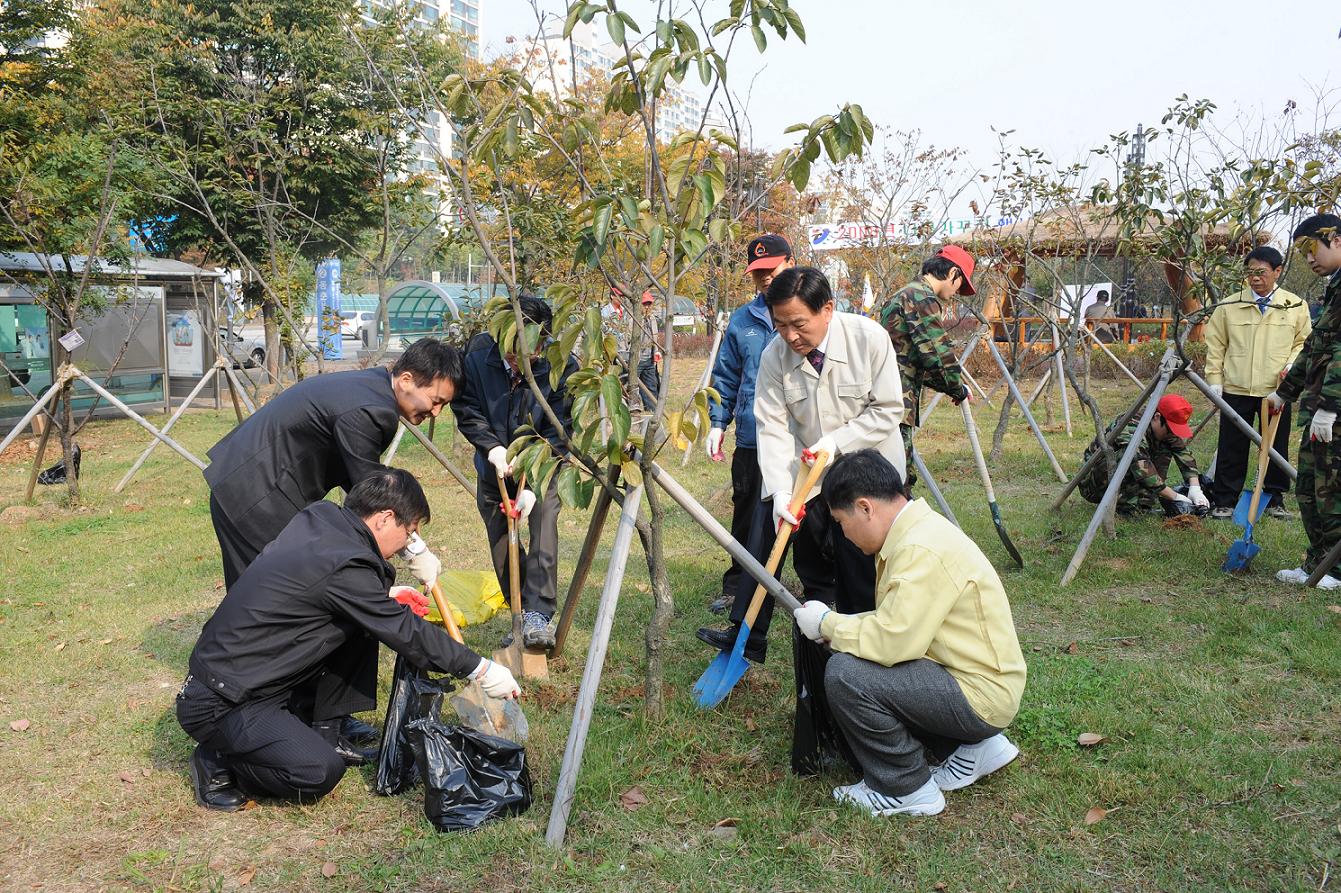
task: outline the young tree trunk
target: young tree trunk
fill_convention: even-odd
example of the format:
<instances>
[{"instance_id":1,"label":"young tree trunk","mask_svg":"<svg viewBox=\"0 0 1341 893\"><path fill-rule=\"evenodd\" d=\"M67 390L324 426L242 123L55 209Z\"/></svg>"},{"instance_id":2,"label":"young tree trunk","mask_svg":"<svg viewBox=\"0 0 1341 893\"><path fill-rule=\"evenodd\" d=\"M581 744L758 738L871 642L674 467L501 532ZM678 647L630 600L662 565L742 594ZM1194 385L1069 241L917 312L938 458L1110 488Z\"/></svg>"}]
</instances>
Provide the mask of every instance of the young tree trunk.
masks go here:
<instances>
[{"instance_id":1,"label":"young tree trunk","mask_svg":"<svg viewBox=\"0 0 1341 893\"><path fill-rule=\"evenodd\" d=\"M67 381L62 388L58 399L61 405L62 423L60 432L64 465L66 472L66 480L71 508L76 506L80 499L79 483L73 461L73 450L74 446L71 433L74 429L74 417L71 398L74 385L72 381ZM65 355L67 363L70 357L62 348L61 353Z\"/></svg>"},{"instance_id":2,"label":"young tree trunk","mask_svg":"<svg viewBox=\"0 0 1341 893\"><path fill-rule=\"evenodd\" d=\"M266 356L265 361L265 368L271 378L271 384L276 384L279 380L280 358L280 341L276 308L272 297L265 295L262 299L261 305Z\"/></svg>"},{"instance_id":3,"label":"young tree trunk","mask_svg":"<svg viewBox=\"0 0 1341 893\"><path fill-rule=\"evenodd\" d=\"M660 718L665 714L663 650L674 614L674 601L669 582L663 547L662 532L663 510L659 502L660 496L656 487L649 485L645 490L651 516L650 535L642 540L647 561L653 601L653 611L646 630L645 711L650 718Z\"/></svg>"}]
</instances>

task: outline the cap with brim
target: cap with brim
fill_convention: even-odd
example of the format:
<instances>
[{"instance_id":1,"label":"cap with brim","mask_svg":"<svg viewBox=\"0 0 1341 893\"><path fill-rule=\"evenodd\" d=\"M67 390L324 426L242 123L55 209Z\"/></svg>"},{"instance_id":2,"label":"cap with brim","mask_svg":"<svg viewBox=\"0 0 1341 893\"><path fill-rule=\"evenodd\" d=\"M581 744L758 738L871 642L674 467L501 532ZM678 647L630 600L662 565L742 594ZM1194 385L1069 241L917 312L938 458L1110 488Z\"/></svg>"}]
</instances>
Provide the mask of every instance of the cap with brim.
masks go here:
<instances>
[{"instance_id":1,"label":"cap with brim","mask_svg":"<svg viewBox=\"0 0 1341 893\"><path fill-rule=\"evenodd\" d=\"M962 274L962 281L959 291L960 295L971 296L977 293L972 281L972 277L975 267L975 261L971 254L958 245L946 245L938 252L938 256L948 259L957 266Z\"/></svg>"},{"instance_id":2,"label":"cap with brim","mask_svg":"<svg viewBox=\"0 0 1341 893\"><path fill-rule=\"evenodd\" d=\"M1157 404L1157 409L1170 431L1177 436L1184 439L1191 438L1192 430L1188 423L1192 413L1192 407L1186 399L1176 394L1165 394Z\"/></svg>"},{"instance_id":3,"label":"cap with brim","mask_svg":"<svg viewBox=\"0 0 1341 893\"><path fill-rule=\"evenodd\" d=\"M784 237L773 233L767 233L752 240L747 247L747 257L749 261L747 268L747 272L764 269L772 270L792 256L791 246Z\"/></svg>"}]
</instances>

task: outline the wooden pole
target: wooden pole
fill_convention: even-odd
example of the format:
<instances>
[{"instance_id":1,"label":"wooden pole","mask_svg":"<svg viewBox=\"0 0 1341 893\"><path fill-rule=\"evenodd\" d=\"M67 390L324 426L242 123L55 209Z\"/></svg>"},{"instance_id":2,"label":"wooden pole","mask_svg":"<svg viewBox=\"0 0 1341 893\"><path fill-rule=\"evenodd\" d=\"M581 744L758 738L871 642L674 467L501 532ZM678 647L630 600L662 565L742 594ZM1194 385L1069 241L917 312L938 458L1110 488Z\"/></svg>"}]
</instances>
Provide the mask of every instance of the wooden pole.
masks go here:
<instances>
[{"instance_id":1,"label":"wooden pole","mask_svg":"<svg viewBox=\"0 0 1341 893\"><path fill-rule=\"evenodd\" d=\"M212 368L201 377L187 397L182 401L168 421L160 431L165 434L171 429L209 381L216 373L216 369ZM136 461L114 488L113 493L120 493L135 475L149 457L160 441L154 437ZM224 361L216 360L217 367Z\"/></svg>"},{"instance_id":2,"label":"wooden pole","mask_svg":"<svg viewBox=\"0 0 1341 893\"><path fill-rule=\"evenodd\" d=\"M942 514L956 526L960 526L937 484L914 446L912 453L912 460L917 473L925 483L933 498L939 507Z\"/></svg>"},{"instance_id":3,"label":"wooden pole","mask_svg":"<svg viewBox=\"0 0 1341 893\"><path fill-rule=\"evenodd\" d=\"M1101 340L1090 330L1082 325L1081 329L1091 340L1105 352L1108 356L1127 376L1131 380L1138 385L1143 385L1143 382L1132 373L1129 368L1124 365L1108 347L1105 343Z\"/></svg>"},{"instance_id":4,"label":"wooden pole","mask_svg":"<svg viewBox=\"0 0 1341 893\"><path fill-rule=\"evenodd\" d=\"M1060 338L1057 328L1054 323L1051 327L1054 352L1054 364L1055 372L1054 377L1057 384L1061 404L1066 435L1073 438L1073 433L1065 371Z\"/></svg>"},{"instance_id":5,"label":"wooden pole","mask_svg":"<svg viewBox=\"0 0 1341 893\"><path fill-rule=\"evenodd\" d=\"M66 382L75 375L73 367L68 366L62 366L55 379L48 389L34 404L16 424L0 443L0 453L2 453L18 435L46 406L56 395Z\"/></svg>"},{"instance_id":6,"label":"wooden pole","mask_svg":"<svg viewBox=\"0 0 1341 893\"><path fill-rule=\"evenodd\" d=\"M225 364L224 369L226 376L229 380L230 384L230 393L234 395L234 404L236 409L236 401L240 398L248 413L254 414L256 409L245 387L241 385L240 381L230 365ZM244 420L239 415L239 423Z\"/></svg>"},{"instance_id":7,"label":"wooden pole","mask_svg":"<svg viewBox=\"0 0 1341 893\"><path fill-rule=\"evenodd\" d=\"M1068 479L1052 451L1044 435L1023 399L1007 365L993 341L989 339L987 343L990 351L1015 400L1020 406L1021 411L1060 481L1065 483Z\"/></svg>"},{"instance_id":8,"label":"wooden pole","mask_svg":"<svg viewBox=\"0 0 1341 893\"><path fill-rule=\"evenodd\" d=\"M95 392L107 401L158 439L177 452L202 471L208 466L200 460L173 439L156 428L122 401L84 373L75 368L75 376L81 380Z\"/></svg>"},{"instance_id":9,"label":"wooden pole","mask_svg":"<svg viewBox=\"0 0 1341 893\"><path fill-rule=\"evenodd\" d=\"M39 470L47 447L51 432L55 426L47 423L43 428L33 462L25 491L24 501L29 503L32 499L40 472ZM73 473L73 469L67 469L67 473Z\"/></svg>"},{"instance_id":10,"label":"wooden pole","mask_svg":"<svg viewBox=\"0 0 1341 893\"><path fill-rule=\"evenodd\" d=\"M604 487L598 487L597 500L569 587L555 632L555 642L551 652L552 658L557 659L561 656L581 592L584 588L601 537L612 500L610 490ZM612 466L608 473L607 482L611 488L618 482L620 466Z\"/></svg>"},{"instance_id":11,"label":"wooden pole","mask_svg":"<svg viewBox=\"0 0 1341 893\"><path fill-rule=\"evenodd\" d=\"M398 425L397 430L389 447L382 459L382 464L390 466L395 457L400 444L403 438L405 429L405 425Z\"/></svg>"},{"instance_id":12,"label":"wooden pole","mask_svg":"<svg viewBox=\"0 0 1341 893\"><path fill-rule=\"evenodd\" d=\"M577 781L618 601L644 490L641 485L626 493L597 612L582 678L556 787L546 835L546 844L553 849L561 849L564 843L567 823L572 809Z\"/></svg>"},{"instance_id":13,"label":"wooden pole","mask_svg":"<svg viewBox=\"0 0 1341 893\"><path fill-rule=\"evenodd\" d=\"M1167 386L1174 370L1172 362L1166 361L1150 395L1129 443L1111 477L1107 488L1060 582L1060 586L1066 586L1073 580L1083 562L1099 528L1116 502L1121 486L1147 431L1159 400Z\"/></svg>"}]
</instances>

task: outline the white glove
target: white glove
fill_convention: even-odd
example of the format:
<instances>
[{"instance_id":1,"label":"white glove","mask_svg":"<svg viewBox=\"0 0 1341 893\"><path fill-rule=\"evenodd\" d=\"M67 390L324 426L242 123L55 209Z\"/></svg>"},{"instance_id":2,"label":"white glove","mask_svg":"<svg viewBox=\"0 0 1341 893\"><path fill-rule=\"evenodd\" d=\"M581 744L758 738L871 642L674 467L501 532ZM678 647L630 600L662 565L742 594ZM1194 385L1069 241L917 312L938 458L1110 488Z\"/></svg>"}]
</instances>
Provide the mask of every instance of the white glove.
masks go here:
<instances>
[{"instance_id":1,"label":"white glove","mask_svg":"<svg viewBox=\"0 0 1341 893\"><path fill-rule=\"evenodd\" d=\"M436 582L441 572L441 564L438 558L428 549L426 544L420 537L418 533L412 533L406 546L397 554L404 560L415 579L425 586L430 587Z\"/></svg>"},{"instance_id":2,"label":"white glove","mask_svg":"<svg viewBox=\"0 0 1341 893\"><path fill-rule=\"evenodd\" d=\"M722 461L723 457L722 446L724 435L724 431L722 428L714 427L709 430L705 446L708 457L714 461Z\"/></svg>"},{"instance_id":3,"label":"white glove","mask_svg":"<svg viewBox=\"0 0 1341 893\"><path fill-rule=\"evenodd\" d=\"M493 465L497 471L499 475L506 476L510 475L512 470L512 465L507 458L507 449L502 446L497 446L489 450L487 457L489 463Z\"/></svg>"},{"instance_id":4,"label":"white glove","mask_svg":"<svg viewBox=\"0 0 1341 893\"><path fill-rule=\"evenodd\" d=\"M1273 391L1266 397L1268 404L1269 414L1274 415L1280 413L1284 408L1286 401L1278 395L1277 391Z\"/></svg>"},{"instance_id":5,"label":"white glove","mask_svg":"<svg viewBox=\"0 0 1341 893\"><path fill-rule=\"evenodd\" d=\"M816 642L824 641L820 630L824 616L830 612L830 607L818 600L811 600L806 602L794 614L795 622L802 633L808 638Z\"/></svg>"},{"instance_id":6,"label":"white glove","mask_svg":"<svg viewBox=\"0 0 1341 893\"><path fill-rule=\"evenodd\" d=\"M1218 397L1223 397L1223 384L1210 384L1210 389L1213 394Z\"/></svg>"},{"instance_id":7,"label":"white glove","mask_svg":"<svg viewBox=\"0 0 1341 893\"><path fill-rule=\"evenodd\" d=\"M837 448L833 439L831 436L825 435L818 441L807 449L803 454L802 459L809 465L814 465L814 458L821 452L829 453L830 461L837 456Z\"/></svg>"},{"instance_id":8,"label":"white glove","mask_svg":"<svg viewBox=\"0 0 1341 893\"><path fill-rule=\"evenodd\" d=\"M775 530L780 529L781 522L785 521L795 527L801 522L791 513L789 505L792 499L792 494L788 492L777 492L773 498L773 521Z\"/></svg>"},{"instance_id":9,"label":"white glove","mask_svg":"<svg viewBox=\"0 0 1341 893\"><path fill-rule=\"evenodd\" d=\"M473 680L478 681L486 694L493 698L508 700L519 698L522 693L513 675L507 667L487 659L481 659L480 663L470 677Z\"/></svg>"},{"instance_id":10,"label":"white glove","mask_svg":"<svg viewBox=\"0 0 1341 893\"><path fill-rule=\"evenodd\" d=\"M1310 430L1310 440L1327 443L1332 441L1333 427L1337 419L1337 412L1324 410L1318 410L1313 414Z\"/></svg>"},{"instance_id":11,"label":"white glove","mask_svg":"<svg viewBox=\"0 0 1341 893\"><path fill-rule=\"evenodd\" d=\"M518 520L526 520L534 507L536 503L536 496L530 489L521 489L513 501L513 506L518 516Z\"/></svg>"},{"instance_id":12,"label":"white glove","mask_svg":"<svg viewBox=\"0 0 1341 893\"><path fill-rule=\"evenodd\" d=\"M1204 494L1202 489L1199 484L1189 486L1187 495L1194 506L1203 509L1209 508L1209 500Z\"/></svg>"}]
</instances>

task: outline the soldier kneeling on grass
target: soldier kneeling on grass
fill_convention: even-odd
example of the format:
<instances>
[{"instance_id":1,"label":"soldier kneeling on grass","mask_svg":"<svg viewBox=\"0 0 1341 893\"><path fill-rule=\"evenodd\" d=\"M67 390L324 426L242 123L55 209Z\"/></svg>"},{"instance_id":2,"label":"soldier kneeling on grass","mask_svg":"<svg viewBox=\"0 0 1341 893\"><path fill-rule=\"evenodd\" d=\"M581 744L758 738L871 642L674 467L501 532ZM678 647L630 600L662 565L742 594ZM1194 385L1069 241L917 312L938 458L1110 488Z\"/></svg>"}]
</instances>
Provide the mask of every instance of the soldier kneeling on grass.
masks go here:
<instances>
[{"instance_id":1,"label":"soldier kneeling on grass","mask_svg":"<svg viewBox=\"0 0 1341 893\"><path fill-rule=\"evenodd\" d=\"M1016 715L1026 680L1026 667L1001 579L977 545L921 499L907 500L901 475L885 457L869 448L839 457L823 481L822 494L845 536L867 555L878 556L874 611L842 615L818 600L807 601L794 617L801 632L815 642L827 641L835 652L826 667L824 683L829 706L862 770L862 780L833 790L834 799L860 807L874 816L939 814L946 806L943 792L966 787L1015 760L1019 750L1002 732ZM944 761L934 770L928 765L926 750Z\"/></svg>"},{"instance_id":2,"label":"soldier kneeling on grass","mask_svg":"<svg viewBox=\"0 0 1341 893\"><path fill-rule=\"evenodd\" d=\"M340 735L340 717L375 707L379 640L422 667L480 681L486 693L499 698L519 697L520 691L509 670L479 656L387 595L396 573L388 561L429 517L428 502L417 480L406 470L392 468L371 472L352 487L343 505L319 500L298 513L238 578L205 626L189 660L189 676L177 697L176 712L181 727L198 743L188 765L196 799L205 808L232 812L256 796L311 802L334 789L347 768L367 760Z\"/></svg>"},{"instance_id":3,"label":"soldier kneeling on grass","mask_svg":"<svg viewBox=\"0 0 1341 893\"><path fill-rule=\"evenodd\" d=\"M1188 423L1193 409L1184 397L1167 393L1158 402L1155 413L1122 483L1117 499L1116 511L1123 516L1163 510L1168 517L1189 514L1205 514L1210 510L1209 501L1201 489L1197 465L1186 443L1192 432ZM1078 484L1079 491L1086 500L1097 505L1102 499L1110 480L1106 464L1100 460ZM1127 450L1138 423L1134 418L1115 438L1112 448L1119 457ZM1166 481L1170 462L1176 463L1186 483L1185 494L1167 485ZM1086 460L1099 448L1096 440L1085 452Z\"/></svg>"}]
</instances>

